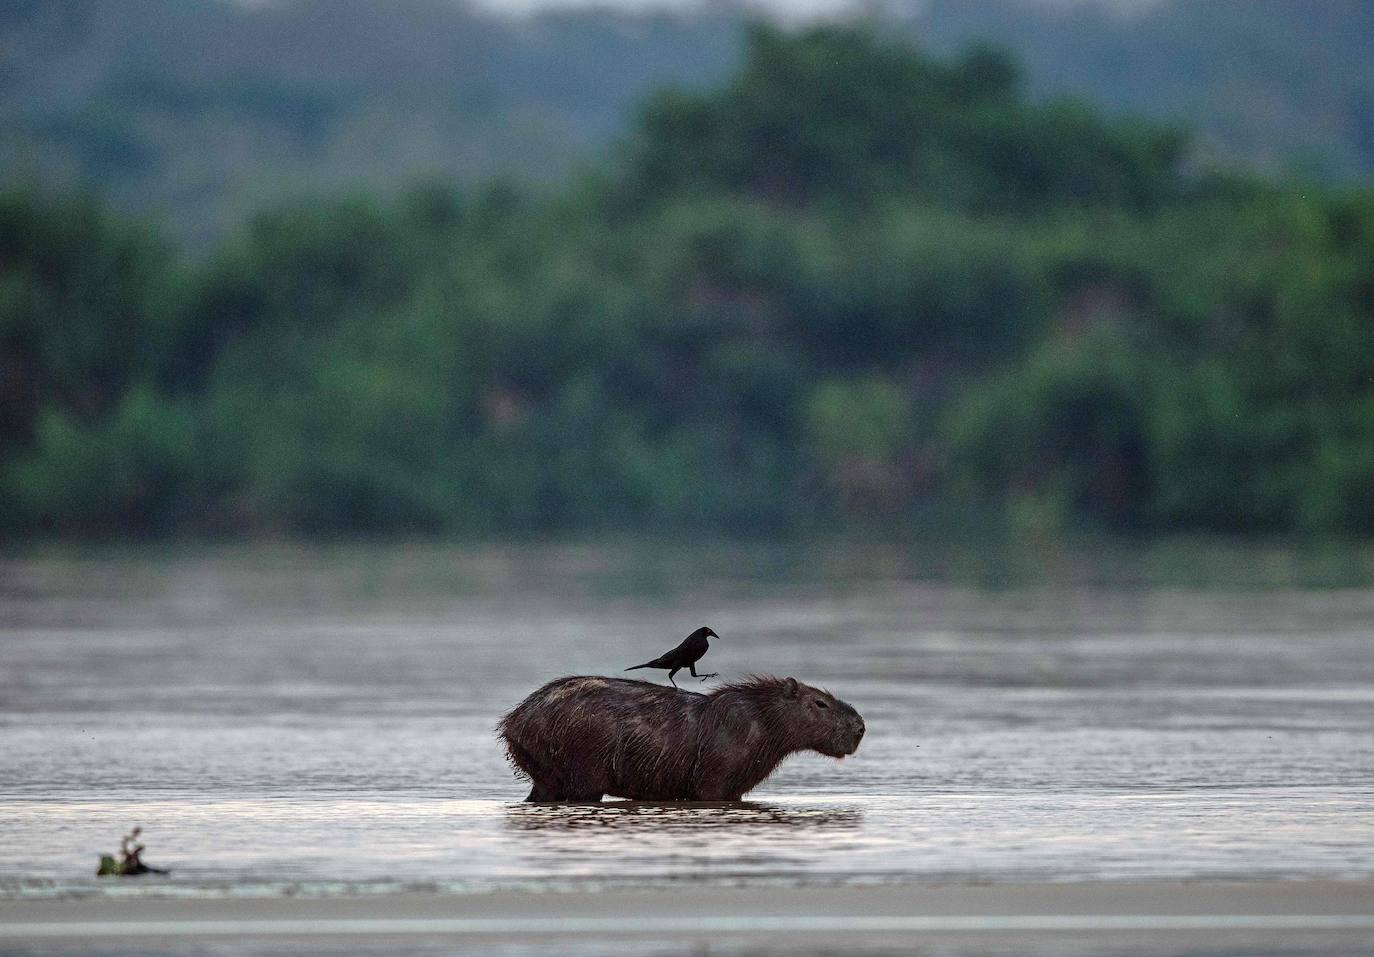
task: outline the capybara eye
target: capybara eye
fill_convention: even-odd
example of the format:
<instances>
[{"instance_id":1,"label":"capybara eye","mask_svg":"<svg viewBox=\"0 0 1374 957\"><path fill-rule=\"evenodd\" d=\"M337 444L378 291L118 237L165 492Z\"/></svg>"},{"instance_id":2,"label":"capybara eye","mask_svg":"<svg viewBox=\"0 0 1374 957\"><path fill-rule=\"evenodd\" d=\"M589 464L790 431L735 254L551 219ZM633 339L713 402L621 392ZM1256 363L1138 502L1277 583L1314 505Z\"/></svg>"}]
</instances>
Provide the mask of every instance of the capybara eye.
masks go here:
<instances>
[{"instance_id":1,"label":"capybara eye","mask_svg":"<svg viewBox=\"0 0 1374 957\"><path fill-rule=\"evenodd\" d=\"M828 709L829 705L825 702L819 699L817 699L812 702L816 707L824 709Z\"/></svg>"}]
</instances>

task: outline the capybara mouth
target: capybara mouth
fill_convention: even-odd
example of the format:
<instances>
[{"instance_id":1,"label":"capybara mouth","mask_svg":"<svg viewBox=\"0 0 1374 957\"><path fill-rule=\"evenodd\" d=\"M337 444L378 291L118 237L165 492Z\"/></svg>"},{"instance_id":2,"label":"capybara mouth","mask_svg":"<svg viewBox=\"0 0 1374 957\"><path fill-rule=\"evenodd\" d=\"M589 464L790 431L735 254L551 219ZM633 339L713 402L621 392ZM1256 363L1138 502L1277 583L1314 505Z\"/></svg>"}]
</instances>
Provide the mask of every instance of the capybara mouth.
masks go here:
<instances>
[{"instance_id":1,"label":"capybara mouth","mask_svg":"<svg viewBox=\"0 0 1374 957\"><path fill-rule=\"evenodd\" d=\"M854 754L857 750L862 737L862 735L858 735L851 741L820 752L825 755L842 761L846 756Z\"/></svg>"}]
</instances>

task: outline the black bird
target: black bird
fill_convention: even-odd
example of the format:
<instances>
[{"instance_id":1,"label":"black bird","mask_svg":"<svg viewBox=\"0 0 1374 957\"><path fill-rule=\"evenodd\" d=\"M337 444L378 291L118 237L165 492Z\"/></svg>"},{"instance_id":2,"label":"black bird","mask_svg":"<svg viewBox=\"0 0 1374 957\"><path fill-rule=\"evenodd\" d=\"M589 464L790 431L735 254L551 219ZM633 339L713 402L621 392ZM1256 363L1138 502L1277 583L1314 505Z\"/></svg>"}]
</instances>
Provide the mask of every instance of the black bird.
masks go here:
<instances>
[{"instance_id":1,"label":"black bird","mask_svg":"<svg viewBox=\"0 0 1374 957\"><path fill-rule=\"evenodd\" d=\"M652 660L626 669L626 671L648 668L667 669L670 683L677 687L673 677L681 668L688 668L693 677L698 677L703 681L718 674L714 673L698 675L695 669L695 663L705 655L709 648L709 637L720 638L710 627L700 627L694 631L675 648Z\"/></svg>"}]
</instances>

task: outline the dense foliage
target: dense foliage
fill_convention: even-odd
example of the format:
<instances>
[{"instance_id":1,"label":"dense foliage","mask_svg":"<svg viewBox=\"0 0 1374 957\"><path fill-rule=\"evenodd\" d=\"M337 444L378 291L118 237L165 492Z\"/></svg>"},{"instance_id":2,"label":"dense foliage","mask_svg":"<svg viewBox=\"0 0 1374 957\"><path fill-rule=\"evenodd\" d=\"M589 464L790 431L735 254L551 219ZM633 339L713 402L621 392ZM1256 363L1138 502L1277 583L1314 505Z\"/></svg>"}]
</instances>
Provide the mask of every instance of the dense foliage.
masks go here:
<instances>
[{"instance_id":1,"label":"dense foliage","mask_svg":"<svg viewBox=\"0 0 1374 957\"><path fill-rule=\"evenodd\" d=\"M206 260L183 260L143 226L110 216L99 203L14 190L0 198L0 509L11 533L424 531L481 534L692 527L749 533L864 523L899 529L938 518L993 514L1037 530L1081 522L1109 527L1374 532L1374 198L1188 174L1177 133L1027 99L1007 58L979 48L942 64L859 29L825 28L792 35L756 29L741 71L712 92L665 92L647 102L618 161L548 196L500 185L462 193L430 184L384 206L365 198L305 202L264 215Z\"/></svg>"}]
</instances>

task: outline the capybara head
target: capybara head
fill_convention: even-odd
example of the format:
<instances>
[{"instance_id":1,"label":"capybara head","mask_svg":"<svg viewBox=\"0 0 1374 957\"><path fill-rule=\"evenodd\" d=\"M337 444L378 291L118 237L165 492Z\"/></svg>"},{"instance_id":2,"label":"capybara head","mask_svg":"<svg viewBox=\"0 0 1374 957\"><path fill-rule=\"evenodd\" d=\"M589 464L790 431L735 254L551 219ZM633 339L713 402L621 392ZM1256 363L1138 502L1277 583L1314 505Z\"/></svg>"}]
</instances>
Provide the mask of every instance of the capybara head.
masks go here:
<instances>
[{"instance_id":1,"label":"capybara head","mask_svg":"<svg viewBox=\"0 0 1374 957\"><path fill-rule=\"evenodd\" d=\"M799 682L790 677L781 682L780 693L790 723L799 737L798 745L831 757L841 758L855 752L865 732L865 724L858 712L852 706L823 690Z\"/></svg>"}]
</instances>

